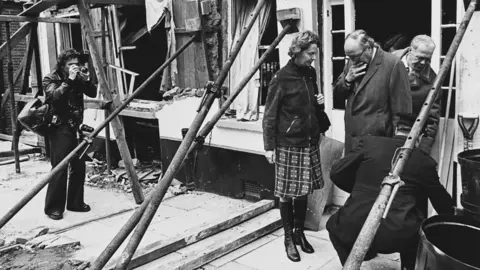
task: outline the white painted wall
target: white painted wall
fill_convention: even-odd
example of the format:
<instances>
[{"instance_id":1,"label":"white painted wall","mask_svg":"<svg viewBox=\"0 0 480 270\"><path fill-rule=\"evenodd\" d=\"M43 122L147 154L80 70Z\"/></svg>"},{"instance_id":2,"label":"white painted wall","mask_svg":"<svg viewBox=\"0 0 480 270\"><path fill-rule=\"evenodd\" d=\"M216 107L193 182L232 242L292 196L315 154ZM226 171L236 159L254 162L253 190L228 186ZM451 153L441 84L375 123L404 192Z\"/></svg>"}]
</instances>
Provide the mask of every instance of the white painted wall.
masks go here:
<instances>
[{"instance_id":1,"label":"white painted wall","mask_svg":"<svg viewBox=\"0 0 480 270\"><path fill-rule=\"evenodd\" d=\"M477 47L480 43L480 12L476 11L473 16L460 46L460 51L458 55L460 63L459 64L459 70L460 74L459 79L459 90L455 93L457 94L456 103L456 113L475 113L480 114L479 106L480 102L480 88L479 84L480 64L480 52ZM455 139L454 160L457 161L457 155L464 150L464 140L462 132L456 120ZM477 129L474 135L473 148L480 148L480 130ZM460 166L458 169L458 192L461 193L461 185Z\"/></svg>"},{"instance_id":2,"label":"white painted wall","mask_svg":"<svg viewBox=\"0 0 480 270\"><path fill-rule=\"evenodd\" d=\"M318 33L317 10L317 2L310 0L277 0L277 10L287 9L294 8L299 8L301 12L301 19L298 23L297 26L300 31L310 30ZM288 34L284 38L279 45L280 66L284 66L290 58L288 55L288 49L295 34ZM282 26L278 21L277 25L279 33L282 31ZM318 70L319 66L318 61L315 64L315 66Z\"/></svg>"},{"instance_id":3,"label":"white painted wall","mask_svg":"<svg viewBox=\"0 0 480 270\"><path fill-rule=\"evenodd\" d=\"M263 155L264 151L262 130L261 125L261 121L249 122L239 122L235 119L222 119L217 124L209 135L205 140L205 145L209 145L226 149ZM181 128L189 128L197 114L196 110L201 102L201 98L191 97L179 100L175 100L172 104L164 106L161 111L155 113L158 120L160 138L178 141L182 140ZM214 102L211 109L206 118L202 126L208 122L216 111L218 111L219 107L218 103Z\"/></svg>"}]
</instances>

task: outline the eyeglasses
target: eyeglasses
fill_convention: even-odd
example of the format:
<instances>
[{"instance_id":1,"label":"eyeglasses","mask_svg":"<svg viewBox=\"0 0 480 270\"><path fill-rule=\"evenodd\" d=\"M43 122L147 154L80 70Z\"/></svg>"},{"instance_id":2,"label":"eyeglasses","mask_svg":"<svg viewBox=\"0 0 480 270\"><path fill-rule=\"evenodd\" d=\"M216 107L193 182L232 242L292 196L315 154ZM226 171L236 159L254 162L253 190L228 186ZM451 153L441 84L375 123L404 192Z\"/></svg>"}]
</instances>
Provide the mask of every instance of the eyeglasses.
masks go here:
<instances>
[{"instance_id":1,"label":"eyeglasses","mask_svg":"<svg viewBox=\"0 0 480 270\"><path fill-rule=\"evenodd\" d=\"M360 54L352 56L348 56L347 54L346 58L351 60L352 62L356 62L361 58L364 53L366 49L365 47L361 52Z\"/></svg>"},{"instance_id":2,"label":"eyeglasses","mask_svg":"<svg viewBox=\"0 0 480 270\"><path fill-rule=\"evenodd\" d=\"M409 54L411 55L413 59L411 59L415 62L423 62L423 61L427 64L429 64L431 61L431 57L420 55L413 51L412 50Z\"/></svg>"}]
</instances>

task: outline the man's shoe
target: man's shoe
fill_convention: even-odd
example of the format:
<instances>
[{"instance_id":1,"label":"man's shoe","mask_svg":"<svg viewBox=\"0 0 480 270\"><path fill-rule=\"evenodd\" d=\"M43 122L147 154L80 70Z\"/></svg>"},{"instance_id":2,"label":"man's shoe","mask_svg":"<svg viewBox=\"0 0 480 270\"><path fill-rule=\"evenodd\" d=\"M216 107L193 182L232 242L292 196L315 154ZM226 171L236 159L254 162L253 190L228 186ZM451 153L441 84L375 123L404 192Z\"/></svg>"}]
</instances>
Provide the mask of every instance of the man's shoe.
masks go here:
<instances>
[{"instance_id":1,"label":"man's shoe","mask_svg":"<svg viewBox=\"0 0 480 270\"><path fill-rule=\"evenodd\" d=\"M63 218L63 213L60 211L56 210L49 214L47 214L48 217L54 220L59 220Z\"/></svg>"},{"instance_id":2,"label":"man's shoe","mask_svg":"<svg viewBox=\"0 0 480 270\"><path fill-rule=\"evenodd\" d=\"M67 210L75 212L89 212L91 210L90 206L84 203L83 204L83 205L79 207L67 207Z\"/></svg>"}]
</instances>

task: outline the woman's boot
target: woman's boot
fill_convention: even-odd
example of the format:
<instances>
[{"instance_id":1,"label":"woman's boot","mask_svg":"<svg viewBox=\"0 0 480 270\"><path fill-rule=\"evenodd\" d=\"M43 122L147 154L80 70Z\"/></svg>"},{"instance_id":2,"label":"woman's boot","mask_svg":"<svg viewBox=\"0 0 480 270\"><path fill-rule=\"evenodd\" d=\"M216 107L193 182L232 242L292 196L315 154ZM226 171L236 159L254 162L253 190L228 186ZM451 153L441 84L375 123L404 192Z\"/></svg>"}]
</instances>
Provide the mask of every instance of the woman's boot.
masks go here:
<instances>
[{"instance_id":1,"label":"woman's boot","mask_svg":"<svg viewBox=\"0 0 480 270\"><path fill-rule=\"evenodd\" d=\"M304 233L304 224L306 215L307 207L307 202L306 198L304 199L295 199L294 204L294 219L295 217L294 241L296 245L300 245L302 250L306 253L313 253L314 249L307 240Z\"/></svg>"},{"instance_id":2,"label":"woman's boot","mask_svg":"<svg viewBox=\"0 0 480 270\"><path fill-rule=\"evenodd\" d=\"M291 201L287 202L281 202L280 200L279 207L285 233L285 238L284 242L287 256L290 260L296 262L300 261L300 256L298 251L294 243L293 236L293 206Z\"/></svg>"}]
</instances>

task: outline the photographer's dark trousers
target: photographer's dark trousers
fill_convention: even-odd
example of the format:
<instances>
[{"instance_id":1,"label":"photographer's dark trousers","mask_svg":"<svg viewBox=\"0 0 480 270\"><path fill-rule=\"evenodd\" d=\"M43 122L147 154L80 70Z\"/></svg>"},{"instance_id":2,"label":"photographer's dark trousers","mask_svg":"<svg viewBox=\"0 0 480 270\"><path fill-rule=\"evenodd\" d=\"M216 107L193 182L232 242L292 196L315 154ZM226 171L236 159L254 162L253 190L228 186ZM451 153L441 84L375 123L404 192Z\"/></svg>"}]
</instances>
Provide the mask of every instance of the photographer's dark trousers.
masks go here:
<instances>
[{"instance_id":1,"label":"photographer's dark trousers","mask_svg":"<svg viewBox=\"0 0 480 270\"><path fill-rule=\"evenodd\" d=\"M54 211L57 210L63 213L65 209L65 204L67 204L67 208L78 208L82 206L84 202L85 162L75 157L69 162L69 166L67 166L54 176L52 180L49 182L45 202L45 214L50 214ZM75 130L66 124L62 124L53 128L51 134L49 135L50 155L52 169L66 157L78 144ZM67 194L67 178L68 180L68 197Z\"/></svg>"}]
</instances>

